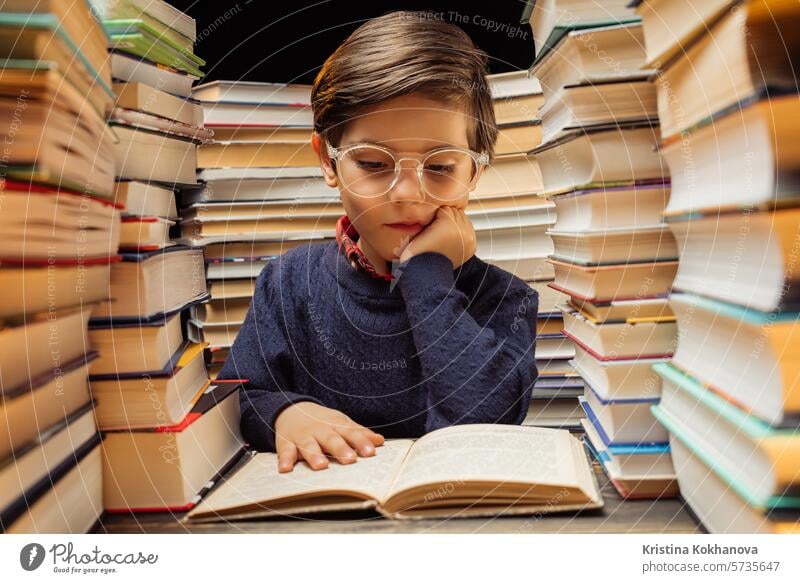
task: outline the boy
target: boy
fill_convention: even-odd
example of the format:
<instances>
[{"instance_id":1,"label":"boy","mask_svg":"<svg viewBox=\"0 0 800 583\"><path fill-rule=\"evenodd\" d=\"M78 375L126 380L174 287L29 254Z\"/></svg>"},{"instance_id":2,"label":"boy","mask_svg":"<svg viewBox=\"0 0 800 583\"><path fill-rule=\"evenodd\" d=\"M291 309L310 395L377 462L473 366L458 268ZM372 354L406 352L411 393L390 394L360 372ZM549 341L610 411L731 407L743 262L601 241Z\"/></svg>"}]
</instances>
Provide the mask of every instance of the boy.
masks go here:
<instances>
[{"instance_id":1,"label":"boy","mask_svg":"<svg viewBox=\"0 0 800 583\"><path fill-rule=\"evenodd\" d=\"M317 76L312 92L315 131L312 141L328 185L339 188L346 214L338 220L336 242L300 245L268 264L260 274L248 316L218 377L248 379L242 398L242 435L255 449L278 452L279 472L290 471L301 458L314 470L328 467L329 457L344 465L373 454L385 437L415 437L444 426L469 423L520 424L526 415L536 372L534 364L535 319L538 306L538 294L518 278L475 257L476 235L464 212L469 196L492 153L497 133L490 94L486 90L486 57L457 26L427 18L424 13L394 12L362 24L328 59Z\"/></svg>"}]
</instances>

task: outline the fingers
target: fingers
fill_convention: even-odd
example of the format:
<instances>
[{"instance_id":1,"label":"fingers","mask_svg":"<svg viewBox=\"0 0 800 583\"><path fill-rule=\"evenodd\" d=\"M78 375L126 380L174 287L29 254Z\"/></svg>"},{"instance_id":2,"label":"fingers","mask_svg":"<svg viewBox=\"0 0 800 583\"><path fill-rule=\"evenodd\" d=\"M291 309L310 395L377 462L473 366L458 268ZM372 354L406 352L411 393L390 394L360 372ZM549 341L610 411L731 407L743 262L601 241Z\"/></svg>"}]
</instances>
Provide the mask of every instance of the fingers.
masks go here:
<instances>
[{"instance_id":1,"label":"fingers","mask_svg":"<svg viewBox=\"0 0 800 583\"><path fill-rule=\"evenodd\" d=\"M278 462L278 469L280 473L291 472L297 460L298 455L297 448L294 443L282 438L278 438L276 445L277 446Z\"/></svg>"},{"instance_id":2,"label":"fingers","mask_svg":"<svg viewBox=\"0 0 800 583\"><path fill-rule=\"evenodd\" d=\"M369 457L375 455L375 446L382 444L383 437L365 428L356 426L339 431L343 437L351 447L357 451L360 456L365 457Z\"/></svg>"},{"instance_id":3,"label":"fingers","mask_svg":"<svg viewBox=\"0 0 800 583\"><path fill-rule=\"evenodd\" d=\"M318 437L317 439L324 451L332 455L339 463L344 464L354 463L357 457L355 452L351 448L342 436L333 430Z\"/></svg>"},{"instance_id":4,"label":"fingers","mask_svg":"<svg viewBox=\"0 0 800 583\"><path fill-rule=\"evenodd\" d=\"M308 437L300 444L298 444L299 453L302 457L313 470L318 470L327 468L329 463L327 458L324 454L317 440L313 437Z\"/></svg>"}]
</instances>

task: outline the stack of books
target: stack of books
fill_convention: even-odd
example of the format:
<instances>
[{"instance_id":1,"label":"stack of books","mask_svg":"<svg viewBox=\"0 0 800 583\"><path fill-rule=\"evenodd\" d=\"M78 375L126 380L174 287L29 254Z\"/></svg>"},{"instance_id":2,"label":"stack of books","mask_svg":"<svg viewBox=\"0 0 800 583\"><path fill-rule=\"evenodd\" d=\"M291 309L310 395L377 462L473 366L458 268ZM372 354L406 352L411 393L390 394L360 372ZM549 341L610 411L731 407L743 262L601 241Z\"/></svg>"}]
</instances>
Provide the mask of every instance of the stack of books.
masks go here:
<instances>
[{"instance_id":1,"label":"stack of books","mask_svg":"<svg viewBox=\"0 0 800 583\"><path fill-rule=\"evenodd\" d=\"M87 325L96 304L108 299L111 264L115 261L120 233L120 212L113 202L114 164L111 133L104 120L113 101L103 30L85 2L8 0L0 8L0 108L0 132L4 146L0 193L0 283L4 296L0 306L0 530L9 533L78 533L90 530L103 511L101 447L87 375L96 354L89 349Z\"/></svg>"},{"instance_id":2,"label":"stack of books","mask_svg":"<svg viewBox=\"0 0 800 583\"><path fill-rule=\"evenodd\" d=\"M303 243L329 241L334 237L336 221L344 212L337 190L329 187L324 182L318 160L310 144L312 129L309 85L216 81L194 87L193 97L203 106L206 127L214 131L214 142L200 146L198 156L198 176L202 185L181 198L181 240L198 249L204 249L211 300L193 308L188 330L192 338L209 345L206 355L212 379L221 368L245 318L254 290L255 280L266 263L288 250Z\"/></svg>"},{"instance_id":3,"label":"stack of books","mask_svg":"<svg viewBox=\"0 0 800 583\"><path fill-rule=\"evenodd\" d=\"M158 66L147 70L155 76L140 76L131 72L146 70L135 66L118 67L119 60L111 59L115 103L108 123L119 139L114 148L117 174L113 198L123 213L119 250L122 261L112 268L110 288L112 300L98 307L90 322L90 342L99 355L89 368L91 391L97 403L95 415L103 433L103 499L108 512L184 510L192 507L217 475L232 463L242 449L239 423L238 384L210 384L201 345L187 340L183 325L191 306L208 298L202 250L175 244L169 232L177 219L175 190L195 185L196 146L212 135L202 125L202 108L188 100L187 90L173 92L185 76L198 76L192 49L195 34L194 21L163 2L96 2L110 37L111 54L127 63L145 57Z\"/></svg>"},{"instance_id":4,"label":"stack of books","mask_svg":"<svg viewBox=\"0 0 800 583\"><path fill-rule=\"evenodd\" d=\"M559 308L564 318L564 332L575 344L575 357L570 363L586 386L580 402L586 417L582 422L586 444L599 460L619 494L627 498L649 498L677 495L677 484L669 453L668 434L649 409L660 398L660 382L651 365L666 360L673 353L677 326L665 300L677 267L678 249L674 238L661 216L669 195L669 172L656 147L658 130L656 88L645 65L642 25L634 11L621 2L599 5L558 0L535 4L530 15L537 51L531 73L539 79L545 99L541 110L543 143L531 152L540 165L544 196L556 205L556 222L549 231L555 245L551 261L556 279L549 285L569 297ZM588 10L576 13L579 4Z\"/></svg>"},{"instance_id":5,"label":"stack of books","mask_svg":"<svg viewBox=\"0 0 800 583\"><path fill-rule=\"evenodd\" d=\"M797 178L800 174L798 71L800 6L794 2L771 0L705 2L688 19L680 1L641 2L637 9L644 23L648 63L661 68L658 84L659 114L662 120L660 147L672 174L672 193L664 216L678 243L680 260L669 303L677 318L679 337L673 360L653 366L663 382L662 399L652 410L668 432L681 495L709 531L717 533L800 532L800 286L797 262L800 201Z\"/></svg>"},{"instance_id":6,"label":"stack of books","mask_svg":"<svg viewBox=\"0 0 800 583\"><path fill-rule=\"evenodd\" d=\"M553 267L546 261L553 251L553 243L547 231L556 220L555 205L541 196L543 188L538 163L527 154L541 142L541 121L537 113L544 100L538 80L530 76L526 70L488 76L499 133L495 159L486 171L472 197L468 211L478 236L478 255L484 260L506 269L529 283L539 296L538 314L519 314L537 318L536 353L537 380L525 424L552 427L579 428L582 411L577 399L583 392L582 381L567 363L575 354L573 343L563 334L562 314L556 307L565 296L547 286L553 279ZM511 228L503 226L500 221L503 214L513 216L515 224ZM506 252L499 248L498 241L505 239L513 243Z\"/></svg>"}]
</instances>

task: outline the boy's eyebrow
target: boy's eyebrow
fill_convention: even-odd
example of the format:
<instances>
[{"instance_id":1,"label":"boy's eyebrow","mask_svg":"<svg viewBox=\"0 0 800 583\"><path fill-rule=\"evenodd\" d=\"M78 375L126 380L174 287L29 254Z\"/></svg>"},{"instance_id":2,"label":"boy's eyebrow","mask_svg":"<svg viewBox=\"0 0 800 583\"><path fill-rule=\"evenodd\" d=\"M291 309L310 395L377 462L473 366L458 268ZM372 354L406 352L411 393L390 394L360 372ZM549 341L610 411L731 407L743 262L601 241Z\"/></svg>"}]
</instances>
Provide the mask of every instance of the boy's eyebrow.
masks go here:
<instances>
[{"instance_id":1,"label":"boy's eyebrow","mask_svg":"<svg viewBox=\"0 0 800 583\"><path fill-rule=\"evenodd\" d=\"M396 150L392 145L380 140L366 139L363 139L352 142L351 144L342 144L341 147L354 144L366 144L377 145L391 149ZM456 147L469 149L468 145L453 144L448 142L441 142L435 141L433 146L420 153L426 153L444 147Z\"/></svg>"}]
</instances>

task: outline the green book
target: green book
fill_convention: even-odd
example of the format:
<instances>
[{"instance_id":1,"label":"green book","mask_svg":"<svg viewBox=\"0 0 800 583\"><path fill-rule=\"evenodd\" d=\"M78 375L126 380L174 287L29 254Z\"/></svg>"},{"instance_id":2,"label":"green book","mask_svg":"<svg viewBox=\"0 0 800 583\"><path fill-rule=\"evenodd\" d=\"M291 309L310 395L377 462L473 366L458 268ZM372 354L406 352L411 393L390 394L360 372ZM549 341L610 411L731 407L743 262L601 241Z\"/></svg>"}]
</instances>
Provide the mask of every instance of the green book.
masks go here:
<instances>
[{"instance_id":1,"label":"green book","mask_svg":"<svg viewBox=\"0 0 800 583\"><path fill-rule=\"evenodd\" d=\"M712 412L715 417L735 427L737 439L745 438L750 444L755 444L757 450L762 449L766 442L776 442L777 448L788 453L785 459L791 464L792 452L800 452L800 428L775 428L738 408L737 406L712 392L692 377L668 363L657 363L652 367L660 376L671 383L696 407L702 407ZM673 436L678 439L751 506L759 509L800 508L800 484L793 485L780 494L761 496L754 494L731 468L720 460L721 456L709 443L700 443L699 434L700 428L696 428L686 419L669 411L669 395L665 386L662 390L662 402L651 407L652 413ZM702 427L702 434L704 438L712 431L709 427ZM758 464L752 463L753 468Z\"/></svg>"},{"instance_id":2,"label":"green book","mask_svg":"<svg viewBox=\"0 0 800 583\"><path fill-rule=\"evenodd\" d=\"M196 55L184 45L177 42L165 31L171 30L165 24L155 27L142 19L103 20L103 26L113 41L119 37L133 35L141 35L155 45L163 45L165 50L168 49L180 55L184 59L199 66L205 66L205 61Z\"/></svg>"},{"instance_id":3,"label":"green book","mask_svg":"<svg viewBox=\"0 0 800 583\"><path fill-rule=\"evenodd\" d=\"M55 15L47 13L37 14L0 12L0 27L15 28L26 28L50 30L57 34L70 51L73 58L77 58L87 71L93 80L109 95L115 98L114 92L102 78L89 60L63 28Z\"/></svg>"}]
</instances>

